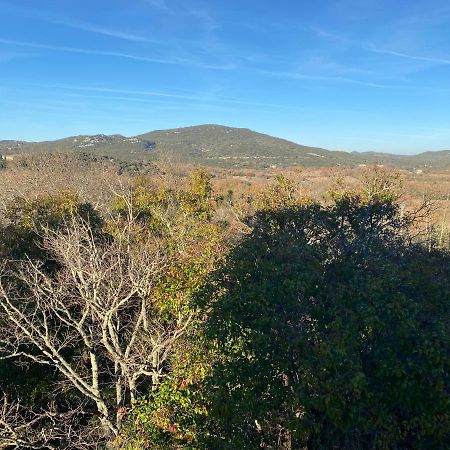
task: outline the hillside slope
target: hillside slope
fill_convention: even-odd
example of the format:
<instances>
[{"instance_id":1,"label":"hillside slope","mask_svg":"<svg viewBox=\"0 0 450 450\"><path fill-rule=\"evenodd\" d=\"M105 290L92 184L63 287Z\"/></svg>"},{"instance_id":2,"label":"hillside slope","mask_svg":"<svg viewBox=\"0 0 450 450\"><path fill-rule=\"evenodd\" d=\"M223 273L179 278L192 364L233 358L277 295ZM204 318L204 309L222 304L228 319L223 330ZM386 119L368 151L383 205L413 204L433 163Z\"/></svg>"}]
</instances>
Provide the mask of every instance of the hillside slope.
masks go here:
<instances>
[{"instance_id":1,"label":"hillside slope","mask_svg":"<svg viewBox=\"0 0 450 450\"><path fill-rule=\"evenodd\" d=\"M301 165L306 167L343 165L350 166L376 163L407 168L450 168L450 151L428 152L413 156L404 156L379 153L367 153L332 151L319 148L300 145L286 140L242 128L235 128L218 125L203 125L190 127L156 131L132 137L125 137L121 135L112 135L76 136L54 141L42 142L0 141L0 154L34 153L47 152L87 152L128 161L149 161L165 155L169 155L188 162L210 165L232 167L259 167Z\"/></svg>"},{"instance_id":2,"label":"hillside slope","mask_svg":"<svg viewBox=\"0 0 450 450\"><path fill-rule=\"evenodd\" d=\"M354 164L358 162L358 158L348 153L331 151L320 148L301 145L285 140L243 128L234 128L217 125L204 125L199 126L159 131L155 131L136 137L155 144L155 151L165 153L173 153L187 159L214 165L236 165L240 166L253 165L286 165L299 164L309 166L315 166L345 164Z\"/></svg>"}]
</instances>

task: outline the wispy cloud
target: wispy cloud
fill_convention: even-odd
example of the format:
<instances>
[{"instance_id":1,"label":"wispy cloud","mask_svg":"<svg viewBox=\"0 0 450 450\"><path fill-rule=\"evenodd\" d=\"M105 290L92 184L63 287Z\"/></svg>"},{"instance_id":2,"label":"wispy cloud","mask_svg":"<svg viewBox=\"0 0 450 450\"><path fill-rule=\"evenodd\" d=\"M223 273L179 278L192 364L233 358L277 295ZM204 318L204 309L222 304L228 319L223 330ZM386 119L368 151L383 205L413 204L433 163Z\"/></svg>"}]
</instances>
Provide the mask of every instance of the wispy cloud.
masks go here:
<instances>
[{"instance_id":1,"label":"wispy cloud","mask_svg":"<svg viewBox=\"0 0 450 450\"><path fill-rule=\"evenodd\" d=\"M141 42L160 43L161 41L155 40L142 35L127 32L123 30L102 25L94 24L88 21L82 20L78 20L48 11L31 7L25 7L18 5L4 4L0 1L0 7L12 11L20 16L44 22L55 25L60 25L66 27L82 30L106 36L134 42Z\"/></svg>"},{"instance_id":2,"label":"wispy cloud","mask_svg":"<svg viewBox=\"0 0 450 450\"><path fill-rule=\"evenodd\" d=\"M142 34L132 33L116 27L110 27L103 24L93 23L88 20L79 20L49 11L39 9L8 4L3 4L0 0L0 7L8 9L21 16L55 25L66 27L98 34L126 41L140 43L148 43L166 47L181 46L188 46L200 48L204 50L208 49L212 52L217 51L218 44L211 41L213 39L192 39L180 38L172 33L168 35L159 33L159 36L150 36ZM164 11L173 16L172 21L179 19L185 21L187 17L201 22L200 28L204 30L206 29L211 31L217 27L217 23L207 10L201 9L186 9L180 8L174 9L170 8L166 2L162 0L143 0L148 4ZM178 15L178 19L174 18Z\"/></svg>"},{"instance_id":3,"label":"wispy cloud","mask_svg":"<svg viewBox=\"0 0 450 450\"><path fill-rule=\"evenodd\" d=\"M367 48L374 53L388 55L401 58L420 61L430 62L440 64L446 64L444 65L450 64L450 59L443 58L439 58L430 56L414 55L396 51L382 48L378 48L375 44L367 44Z\"/></svg>"},{"instance_id":4,"label":"wispy cloud","mask_svg":"<svg viewBox=\"0 0 450 450\"><path fill-rule=\"evenodd\" d=\"M165 92L146 90L135 90L112 88L108 88L88 86L82 86L58 84L44 85L46 84L34 85L37 87L51 89L61 89L71 91L102 93L134 96L153 97L163 99L176 99L182 101L189 101L209 103L227 104L245 106L252 106L292 110L305 110L302 107L290 105L265 102L259 102L226 96L216 95L211 96L209 93L188 93L184 94L169 92ZM129 97L126 100L131 101L134 99ZM118 100L123 98L116 97Z\"/></svg>"},{"instance_id":5,"label":"wispy cloud","mask_svg":"<svg viewBox=\"0 0 450 450\"><path fill-rule=\"evenodd\" d=\"M72 100L66 102L43 99L35 99L35 101L20 101L5 99L0 99L0 104L9 107L14 107L28 111L31 109L64 113L69 111L72 114L77 113L79 117L89 111L89 114L93 112L119 112L121 117L125 114L133 114L142 119L144 113L148 114L148 107L137 107L134 105L125 108L123 104L110 104L107 106L98 106L95 102L91 104L88 102L78 104ZM168 102L152 102L153 107L151 111L191 111L195 110L200 111L225 111L229 112L236 111L234 107L221 105L213 105L205 103L190 103ZM112 100L132 100L132 102L148 104L151 103L142 98L140 102L138 99L131 99L103 96L86 97L88 96L79 95L74 98L86 100L86 99L99 100L97 99Z\"/></svg>"},{"instance_id":6,"label":"wispy cloud","mask_svg":"<svg viewBox=\"0 0 450 450\"><path fill-rule=\"evenodd\" d=\"M450 64L450 57L448 58L437 57L428 55L418 55L382 47L373 42L362 39L351 38L347 36L331 31L329 31L319 27L311 27L311 29L315 34L318 37L332 41L336 44L347 45L359 48L365 51L377 54L391 56L399 58L445 65ZM418 20L416 17L414 20Z\"/></svg>"},{"instance_id":7,"label":"wispy cloud","mask_svg":"<svg viewBox=\"0 0 450 450\"><path fill-rule=\"evenodd\" d=\"M113 56L136 60L159 63L176 64L214 70L231 70L236 69L236 59L233 52L216 37L214 31L219 26L208 10L198 7L192 7L186 2L181 7L173 8L164 0L142 0L147 4L160 10L157 14L161 17L167 15L170 26L166 30L162 19L160 26L153 31L152 35L124 30L119 26L109 26L102 23L93 23L89 20L78 19L51 11L34 8L8 4L4 4L0 1L0 8L3 7L17 15L50 24L79 30L137 44L152 44L152 47L139 46L164 56L160 57L151 57L136 55L132 51L120 52L91 49L83 49L75 47L42 44L31 42L17 42L16 45L26 45L42 49L63 51L75 53L94 54L102 56ZM192 23L192 29L197 31L198 36L185 36L173 31L173 25L181 24L185 26L188 22Z\"/></svg>"},{"instance_id":8,"label":"wispy cloud","mask_svg":"<svg viewBox=\"0 0 450 450\"><path fill-rule=\"evenodd\" d=\"M317 26L310 26L309 28L317 37L322 38L333 41L336 43L345 44L354 43L354 41L353 41L347 37L338 33L331 31L325 29Z\"/></svg>"},{"instance_id":9,"label":"wispy cloud","mask_svg":"<svg viewBox=\"0 0 450 450\"><path fill-rule=\"evenodd\" d=\"M76 21L62 18L50 17L46 17L45 21L56 25L60 25L93 33L100 34L106 36L134 42L142 42L160 44L162 40L153 39L143 36L122 31L122 30L113 29L101 26L87 22Z\"/></svg>"},{"instance_id":10,"label":"wispy cloud","mask_svg":"<svg viewBox=\"0 0 450 450\"><path fill-rule=\"evenodd\" d=\"M319 81L335 83L343 83L359 85L368 87L384 89L389 88L400 88L404 86L378 83L369 81L350 78L337 76L325 76L305 74L297 72L279 71L258 70L258 72L265 75L298 80L302 80Z\"/></svg>"},{"instance_id":11,"label":"wispy cloud","mask_svg":"<svg viewBox=\"0 0 450 450\"><path fill-rule=\"evenodd\" d=\"M165 12L171 11L166 1L164 0L144 0L144 2L153 7L158 9L162 11L167 11Z\"/></svg>"},{"instance_id":12,"label":"wispy cloud","mask_svg":"<svg viewBox=\"0 0 450 450\"><path fill-rule=\"evenodd\" d=\"M193 58L179 58L167 59L143 56L121 52L92 49L53 45L34 42L19 41L10 39L0 38L0 43L10 45L45 50L92 55L121 58L138 61L160 64L192 66L214 70L233 70L236 66L233 64L217 64L199 61Z\"/></svg>"},{"instance_id":13,"label":"wispy cloud","mask_svg":"<svg viewBox=\"0 0 450 450\"><path fill-rule=\"evenodd\" d=\"M129 33L121 30L109 28L100 25L87 22L75 21L70 19L60 18L52 18L46 17L44 20L49 23L110 37L131 42L153 44L161 48L165 48L168 53L172 52L174 48L190 48L200 50L204 53L211 54L220 53L223 47L212 39L191 39L181 38L171 35L163 35L159 37L151 37ZM208 17L206 12L199 10L188 12L195 16L202 17L202 20L207 28L212 31L215 27L215 23L213 19ZM232 64L211 64L198 62L194 65L205 68L214 68L233 69ZM180 62L184 62L180 57Z\"/></svg>"},{"instance_id":14,"label":"wispy cloud","mask_svg":"<svg viewBox=\"0 0 450 450\"><path fill-rule=\"evenodd\" d=\"M332 74L334 77L367 78L376 75L376 71L364 67L356 66L346 61L338 62L330 59L323 55L319 55L308 58L304 58L295 68L298 73L306 73L312 75Z\"/></svg>"},{"instance_id":15,"label":"wispy cloud","mask_svg":"<svg viewBox=\"0 0 450 450\"><path fill-rule=\"evenodd\" d=\"M11 52L1 52L0 50L0 63L4 63L9 62L15 60L36 57L36 54L27 53Z\"/></svg>"},{"instance_id":16,"label":"wispy cloud","mask_svg":"<svg viewBox=\"0 0 450 450\"><path fill-rule=\"evenodd\" d=\"M198 22L202 31L211 32L220 27L219 24L210 12L206 8L193 7L186 1L176 7L172 7L167 0L143 0L150 6L159 10L169 15L173 18L177 17L182 19L191 18Z\"/></svg>"},{"instance_id":17,"label":"wispy cloud","mask_svg":"<svg viewBox=\"0 0 450 450\"><path fill-rule=\"evenodd\" d=\"M0 38L0 43L5 44L24 47L65 52L72 53L76 53L92 55L117 57L139 61L163 64L175 64L179 62L166 59L153 58L125 53L120 52L99 50L55 45L33 42L19 41L10 39Z\"/></svg>"},{"instance_id":18,"label":"wispy cloud","mask_svg":"<svg viewBox=\"0 0 450 450\"><path fill-rule=\"evenodd\" d=\"M220 27L217 22L213 17L207 10L203 9L191 9L187 10L185 14L194 18L198 20L202 25L205 31L211 32Z\"/></svg>"}]
</instances>

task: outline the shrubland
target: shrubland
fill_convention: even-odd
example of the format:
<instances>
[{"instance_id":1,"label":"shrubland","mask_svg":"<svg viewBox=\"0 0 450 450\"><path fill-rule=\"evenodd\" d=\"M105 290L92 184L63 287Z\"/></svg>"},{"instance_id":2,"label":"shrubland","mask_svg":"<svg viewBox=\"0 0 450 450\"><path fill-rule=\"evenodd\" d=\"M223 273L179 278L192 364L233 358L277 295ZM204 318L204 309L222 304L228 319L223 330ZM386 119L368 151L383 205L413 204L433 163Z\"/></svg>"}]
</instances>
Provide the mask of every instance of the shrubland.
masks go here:
<instances>
[{"instance_id":1,"label":"shrubland","mask_svg":"<svg viewBox=\"0 0 450 450\"><path fill-rule=\"evenodd\" d=\"M433 226L433 205L428 200L405 202L399 176L377 168L351 178L344 171L317 196L304 172L277 172L256 187L201 170L170 172L170 164L136 176L120 174L112 167L105 184L99 177L90 181L92 188L63 190L58 183L41 194L4 196L0 241L1 272L0 277L0 382L3 404L0 414L0 448L224 449L358 449L447 448L450 444L449 388L450 256L440 222Z\"/></svg>"}]
</instances>

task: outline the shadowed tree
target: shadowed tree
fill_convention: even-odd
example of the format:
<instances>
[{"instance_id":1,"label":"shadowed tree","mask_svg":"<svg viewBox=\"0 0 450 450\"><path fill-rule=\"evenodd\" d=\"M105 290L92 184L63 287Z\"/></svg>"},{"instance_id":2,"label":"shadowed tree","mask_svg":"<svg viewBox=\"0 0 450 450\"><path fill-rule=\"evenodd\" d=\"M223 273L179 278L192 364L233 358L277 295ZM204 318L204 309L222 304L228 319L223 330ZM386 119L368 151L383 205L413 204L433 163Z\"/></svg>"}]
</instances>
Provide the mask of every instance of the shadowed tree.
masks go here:
<instances>
[{"instance_id":1,"label":"shadowed tree","mask_svg":"<svg viewBox=\"0 0 450 450\"><path fill-rule=\"evenodd\" d=\"M213 294L212 312L207 322L207 337L219 347L221 355L213 366L208 385L210 408L206 428L204 448L369 449L414 448L444 449L450 445L449 392L450 254L436 249L428 250L413 241L409 231L415 217L402 214L389 188L378 185L362 194L346 193L334 196L334 203L327 207L309 203L262 211L252 219L253 232L232 253L224 270L217 274L218 289Z\"/></svg>"},{"instance_id":2,"label":"shadowed tree","mask_svg":"<svg viewBox=\"0 0 450 450\"><path fill-rule=\"evenodd\" d=\"M248 220L251 231L228 255L221 269L213 274L197 297L204 314L203 325L185 347L188 355L183 354L179 366L150 403L138 404L128 430L131 448L174 449L325 449L446 449L450 444L449 391L450 255L445 251L422 245L417 234L417 221L426 214L426 207L412 214L405 214L398 204L393 180L378 176L368 180L364 191L334 193L329 204L323 205L296 195L287 179L277 189L269 191L262 200L260 210Z\"/></svg>"}]
</instances>

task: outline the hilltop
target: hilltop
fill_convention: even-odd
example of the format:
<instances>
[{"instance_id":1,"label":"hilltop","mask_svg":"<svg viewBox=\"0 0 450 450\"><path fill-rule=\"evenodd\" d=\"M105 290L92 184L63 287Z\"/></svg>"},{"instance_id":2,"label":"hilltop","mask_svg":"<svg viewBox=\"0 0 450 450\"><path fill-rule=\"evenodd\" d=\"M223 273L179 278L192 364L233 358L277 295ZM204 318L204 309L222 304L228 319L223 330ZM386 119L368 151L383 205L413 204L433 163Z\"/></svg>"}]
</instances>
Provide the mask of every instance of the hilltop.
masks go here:
<instances>
[{"instance_id":1,"label":"hilltop","mask_svg":"<svg viewBox=\"0 0 450 450\"><path fill-rule=\"evenodd\" d=\"M54 141L40 142L8 141L0 141L0 154L6 155L28 153L57 152L86 152L127 161L150 161L165 155L176 157L183 161L208 165L228 167L263 167L300 165L308 167L331 166L352 166L377 163L407 168L450 168L450 150L427 152L412 156L405 156L371 152L361 153L356 152L332 151L321 148L301 145L244 128L235 128L218 125L201 125L189 127L154 131L136 136L108 135L101 134L90 136L83 135L70 137Z\"/></svg>"},{"instance_id":2,"label":"hilltop","mask_svg":"<svg viewBox=\"0 0 450 450\"><path fill-rule=\"evenodd\" d=\"M191 127L150 132L146 134L138 136L138 138L153 142L157 151L174 153L190 160L195 160L214 165L237 165L241 166L252 165L288 165L299 164L309 166L314 166L344 164L357 162L353 156L344 152L334 152L320 148L301 145L289 141L253 131L245 128L234 128L217 125L204 125Z\"/></svg>"}]
</instances>

